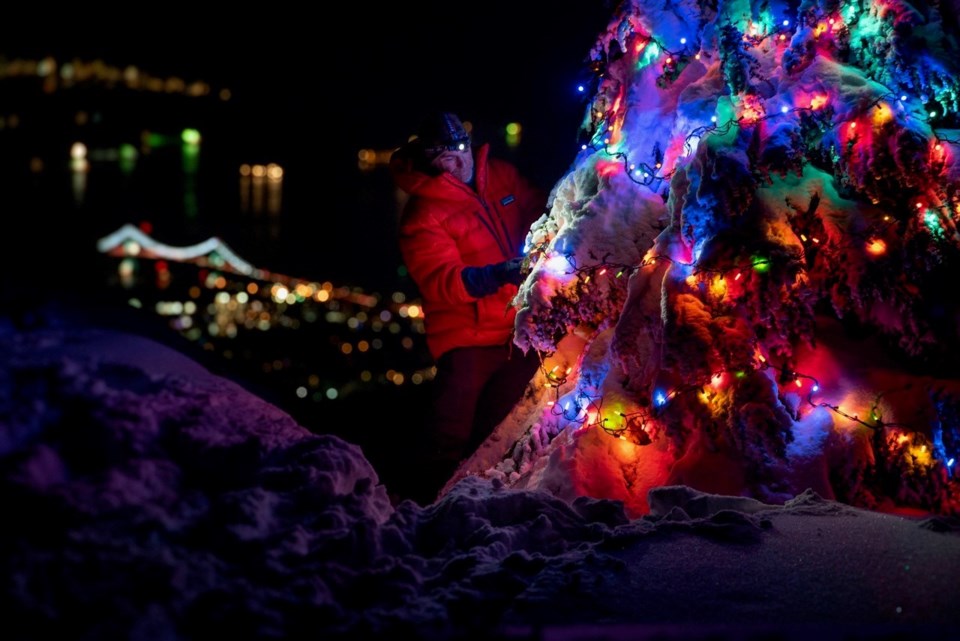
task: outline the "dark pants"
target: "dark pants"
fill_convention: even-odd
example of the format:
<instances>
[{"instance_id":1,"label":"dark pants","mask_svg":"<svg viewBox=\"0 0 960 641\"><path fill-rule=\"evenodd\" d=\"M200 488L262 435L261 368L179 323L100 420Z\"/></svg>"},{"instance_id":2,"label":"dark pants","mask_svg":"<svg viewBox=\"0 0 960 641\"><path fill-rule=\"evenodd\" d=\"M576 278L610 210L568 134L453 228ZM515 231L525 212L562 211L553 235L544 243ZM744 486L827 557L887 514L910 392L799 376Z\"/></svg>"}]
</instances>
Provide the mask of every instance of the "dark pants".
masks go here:
<instances>
[{"instance_id":1,"label":"dark pants","mask_svg":"<svg viewBox=\"0 0 960 641\"><path fill-rule=\"evenodd\" d=\"M536 350L530 350L525 354L519 349L508 344L501 346L469 347L451 350L439 357L435 379L431 422L428 428L428 465L432 470L434 491L438 491L463 459L471 455L522 398L527 386L541 364Z\"/></svg>"}]
</instances>

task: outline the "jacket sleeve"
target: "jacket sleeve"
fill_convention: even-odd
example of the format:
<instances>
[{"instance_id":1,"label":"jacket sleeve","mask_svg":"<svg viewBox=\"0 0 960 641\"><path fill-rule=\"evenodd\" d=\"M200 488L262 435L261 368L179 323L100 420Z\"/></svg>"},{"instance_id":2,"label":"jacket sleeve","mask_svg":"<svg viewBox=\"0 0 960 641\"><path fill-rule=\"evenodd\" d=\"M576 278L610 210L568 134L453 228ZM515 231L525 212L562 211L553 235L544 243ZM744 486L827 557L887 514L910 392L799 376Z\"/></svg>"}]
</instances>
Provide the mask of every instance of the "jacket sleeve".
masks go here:
<instances>
[{"instance_id":1,"label":"jacket sleeve","mask_svg":"<svg viewBox=\"0 0 960 641\"><path fill-rule=\"evenodd\" d=\"M400 227L399 244L404 262L424 298L446 300L452 303L461 303L472 302L478 299L469 294L462 279L461 273L465 266L462 262L454 239L446 232L441 223L427 211L415 210L406 214Z\"/></svg>"}]
</instances>

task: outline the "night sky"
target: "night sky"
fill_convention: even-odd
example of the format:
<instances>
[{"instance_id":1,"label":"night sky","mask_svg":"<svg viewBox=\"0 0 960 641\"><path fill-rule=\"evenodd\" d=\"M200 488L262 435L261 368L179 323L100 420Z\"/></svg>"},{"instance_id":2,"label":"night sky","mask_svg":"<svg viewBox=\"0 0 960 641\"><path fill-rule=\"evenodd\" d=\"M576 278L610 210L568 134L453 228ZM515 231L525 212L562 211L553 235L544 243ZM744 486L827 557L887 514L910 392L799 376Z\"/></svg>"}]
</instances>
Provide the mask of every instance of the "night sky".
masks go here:
<instances>
[{"instance_id":1,"label":"night sky","mask_svg":"<svg viewBox=\"0 0 960 641\"><path fill-rule=\"evenodd\" d=\"M73 26L71 31L48 31L49 16L22 9L3 20L0 29L0 55L100 58L117 65L135 64L156 75L175 75L231 87L247 144L282 145L288 162L317 158L324 149L323 161L354 165L358 148L393 148L404 141L423 110L436 106L459 111L464 119L474 121L479 137L515 119L524 125L525 162L541 181L553 183L573 158L577 130L586 105L575 86L586 71L585 60L596 37L615 12L613 0L572 0L561 3L539 0L490 0L472 3L440 2L345 3L336 7L271 10L267 4L252 11L232 10L210 15L193 14L197 6L169 7L145 20L91 9L56 18L56 24Z\"/></svg>"}]
</instances>

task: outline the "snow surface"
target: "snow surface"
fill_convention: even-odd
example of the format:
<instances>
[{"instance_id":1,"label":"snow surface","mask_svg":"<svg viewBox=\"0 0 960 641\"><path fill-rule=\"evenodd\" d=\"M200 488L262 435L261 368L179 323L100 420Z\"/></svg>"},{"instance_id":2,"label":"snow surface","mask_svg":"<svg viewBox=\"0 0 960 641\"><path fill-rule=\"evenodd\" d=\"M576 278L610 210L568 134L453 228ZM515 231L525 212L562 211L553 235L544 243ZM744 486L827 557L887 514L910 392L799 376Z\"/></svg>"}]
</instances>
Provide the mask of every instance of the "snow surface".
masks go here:
<instances>
[{"instance_id":1,"label":"snow surface","mask_svg":"<svg viewBox=\"0 0 960 641\"><path fill-rule=\"evenodd\" d=\"M960 621L960 524L953 516L891 515L851 507L806 491L780 505L666 485L648 493L649 514L631 519L617 499L562 498L545 491L509 489L496 479L465 477L432 506L404 501L395 506L359 448L338 438L309 432L283 412L152 339L50 317L29 330L5 324L0 335L0 460L7 517L3 529L7 639L182 639L213 635L236 638L393 638L402 633L416 638L565 639L739 639L953 638ZM607 438L590 441L607 456Z\"/></svg>"}]
</instances>

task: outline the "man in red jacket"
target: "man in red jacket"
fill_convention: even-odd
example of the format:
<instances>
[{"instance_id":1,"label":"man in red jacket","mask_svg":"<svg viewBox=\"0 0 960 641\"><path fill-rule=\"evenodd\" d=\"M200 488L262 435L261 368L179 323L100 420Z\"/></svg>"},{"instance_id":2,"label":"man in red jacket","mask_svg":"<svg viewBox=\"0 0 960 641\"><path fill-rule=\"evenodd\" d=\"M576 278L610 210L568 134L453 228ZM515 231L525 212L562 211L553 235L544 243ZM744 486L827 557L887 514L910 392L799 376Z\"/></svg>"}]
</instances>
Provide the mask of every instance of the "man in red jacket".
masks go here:
<instances>
[{"instance_id":1,"label":"man in red jacket","mask_svg":"<svg viewBox=\"0 0 960 641\"><path fill-rule=\"evenodd\" d=\"M405 265L421 293L428 348L437 364L429 438L426 483L429 491L438 491L463 459L470 455L508 414L521 397L541 361L533 349L524 355L512 342L516 310L511 304L521 280L522 248L531 224L545 211L546 195L521 175L513 165L489 155L489 144L473 148L469 134L456 114L445 112L426 116L414 139L393 153L390 168L396 185L410 196L400 217L399 242Z\"/></svg>"}]
</instances>

